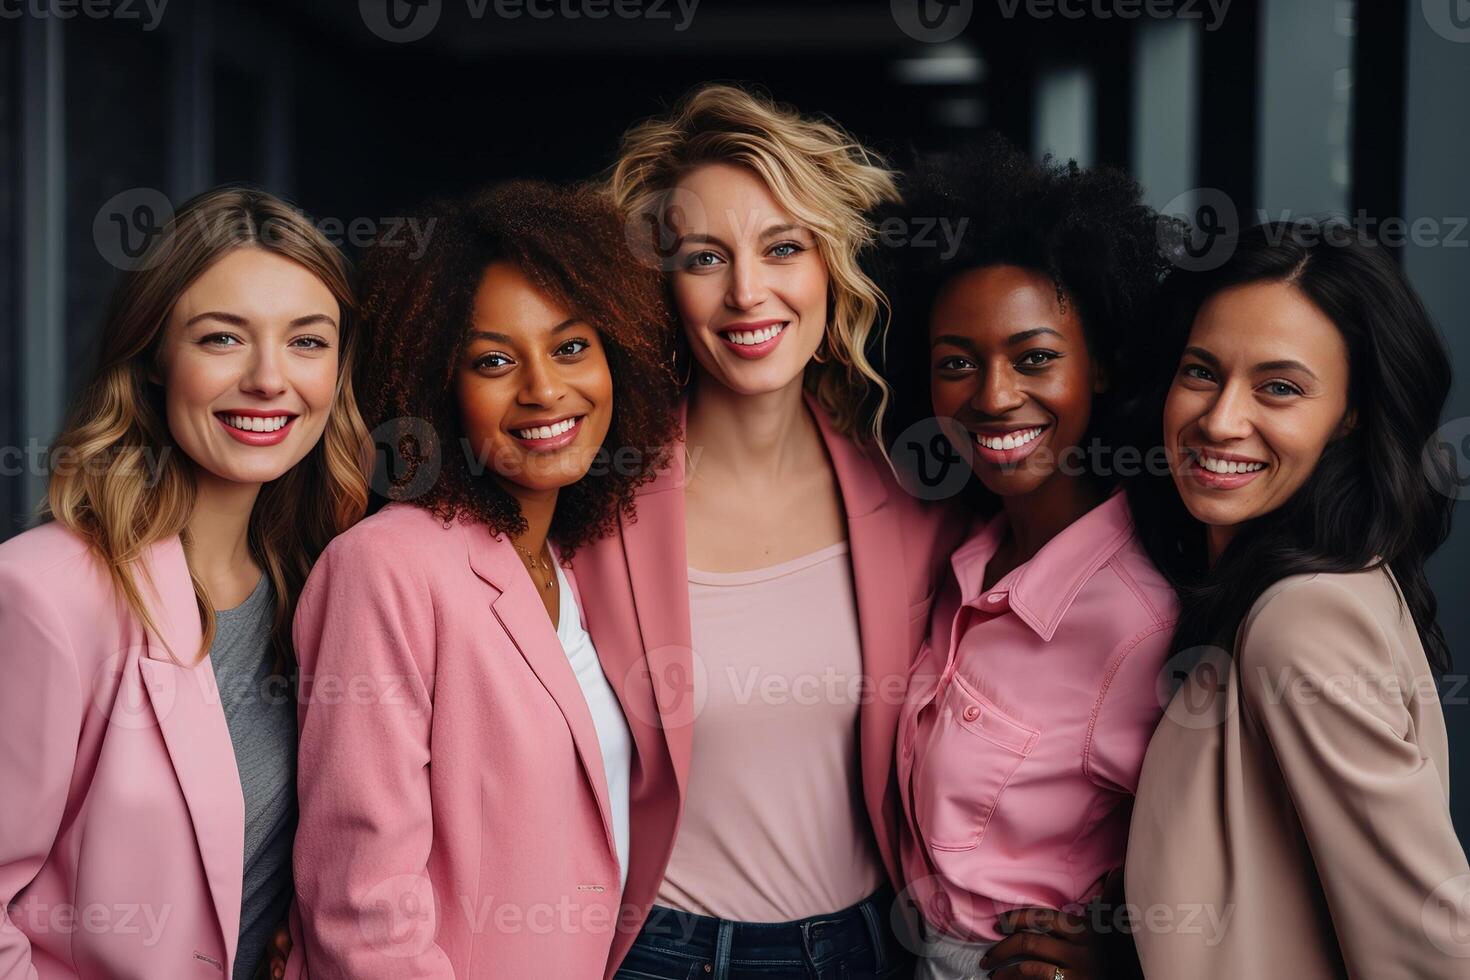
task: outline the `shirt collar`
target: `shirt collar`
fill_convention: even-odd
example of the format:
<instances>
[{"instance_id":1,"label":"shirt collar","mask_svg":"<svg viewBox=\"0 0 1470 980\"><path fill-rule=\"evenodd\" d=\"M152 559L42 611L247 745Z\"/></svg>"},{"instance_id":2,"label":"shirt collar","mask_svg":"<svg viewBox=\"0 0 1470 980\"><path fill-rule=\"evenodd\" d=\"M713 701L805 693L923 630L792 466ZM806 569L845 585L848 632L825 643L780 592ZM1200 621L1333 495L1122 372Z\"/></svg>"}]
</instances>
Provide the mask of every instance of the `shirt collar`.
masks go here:
<instances>
[{"instance_id":1,"label":"shirt collar","mask_svg":"<svg viewBox=\"0 0 1470 980\"><path fill-rule=\"evenodd\" d=\"M997 549L1009 524L1003 511L979 526L972 537L953 553L951 563L963 603L988 613L1011 611L1044 640L1050 641L1071 605L1087 581L1122 548L1134 530L1125 494L1116 492L1059 533L1028 561L1009 572L988 590L982 589L985 569Z\"/></svg>"}]
</instances>

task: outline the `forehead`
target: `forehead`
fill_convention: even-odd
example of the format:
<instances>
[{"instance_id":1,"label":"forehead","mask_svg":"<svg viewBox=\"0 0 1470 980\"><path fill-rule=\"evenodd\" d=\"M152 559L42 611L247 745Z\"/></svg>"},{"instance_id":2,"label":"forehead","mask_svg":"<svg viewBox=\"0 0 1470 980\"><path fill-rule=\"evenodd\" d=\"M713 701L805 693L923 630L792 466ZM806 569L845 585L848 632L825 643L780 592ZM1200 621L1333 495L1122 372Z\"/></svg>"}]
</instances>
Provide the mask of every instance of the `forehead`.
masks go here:
<instances>
[{"instance_id":1,"label":"forehead","mask_svg":"<svg viewBox=\"0 0 1470 980\"><path fill-rule=\"evenodd\" d=\"M473 323L476 328L505 333L543 331L553 329L572 315L560 303L534 284L520 269L510 262L495 262L486 268L477 287L473 305Z\"/></svg>"},{"instance_id":2,"label":"forehead","mask_svg":"<svg viewBox=\"0 0 1470 980\"><path fill-rule=\"evenodd\" d=\"M1298 288L1284 282L1246 284L1226 289L1209 298L1199 309L1190 333L1190 344L1207 349L1225 364L1242 367L1265 361L1298 360L1320 374L1337 366L1346 371L1348 354L1345 340L1333 321Z\"/></svg>"},{"instance_id":3,"label":"forehead","mask_svg":"<svg viewBox=\"0 0 1470 980\"><path fill-rule=\"evenodd\" d=\"M263 248L246 246L231 250L210 265L180 296L174 308L176 317L184 321L199 313L209 311L230 313L254 321L288 320L311 314L324 314L336 320L339 305L331 291L317 275L295 261Z\"/></svg>"},{"instance_id":4,"label":"forehead","mask_svg":"<svg viewBox=\"0 0 1470 980\"><path fill-rule=\"evenodd\" d=\"M711 163L696 167L679 180L671 194L667 213L670 223L682 234L707 234L726 237L758 234L767 227L778 224L797 224L796 220L776 199L763 179L750 168L726 163Z\"/></svg>"},{"instance_id":5,"label":"forehead","mask_svg":"<svg viewBox=\"0 0 1470 980\"><path fill-rule=\"evenodd\" d=\"M1071 338L1081 339L1081 325L1074 302L1060 302L1054 281L1044 272L1011 265L994 265L965 271L945 282L937 295L930 322L930 336L945 333L960 333L977 338L1000 339L1013 333L1037 327L1050 327Z\"/></svg>"}]
</instances>

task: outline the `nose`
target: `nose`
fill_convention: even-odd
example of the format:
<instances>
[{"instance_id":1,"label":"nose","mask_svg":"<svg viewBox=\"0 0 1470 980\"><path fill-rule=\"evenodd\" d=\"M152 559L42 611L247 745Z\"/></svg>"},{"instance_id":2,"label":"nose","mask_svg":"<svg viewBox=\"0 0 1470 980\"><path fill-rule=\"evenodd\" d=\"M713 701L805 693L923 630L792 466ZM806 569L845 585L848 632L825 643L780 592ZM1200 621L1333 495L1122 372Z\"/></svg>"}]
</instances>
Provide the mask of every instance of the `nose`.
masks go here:
<instances>
[{"instance_id":1,"label":"nose","mask_svg":"<svg viewBox=\"0 0 1470 980\"><path fill-rule=\"evenodd\" d=\"M995 417L1002 416L1021 407L1024 403L1025 399L1016 383L1015 373L1007 365L1002 367L993 367L984 374L970 402L971 407L978 412Z\"/></svg>"},{"instance_id":2,"label":"nose","mask_svg":"<svg viewBox=\"0 0 1470 980\"><path fill-rule=\"evenodd\" d=\"M1249 393L1242 384L1226 383L1207 410L1198 420L1198 426L1202 435L1210 442L1224 442L1241 439L1250 435L1252 427L1249 416Z\"/></svg>"},{"instance_id":3,"label":"nose","mask_svg":"<svg viewBox=\"0 0 1470 980\"><path fill-rule=\"evenodd\" d=\"M278 396L284 393L286 389L285 373L283 367L284 351L271 344L257 344L252 354L245 374L241 381L242 390L266 398Z\"/></svg>"},{"instance_id":4,"label":"nose","mask_svg":"<svg viewBox=\"0 0 1470 980\"><path fill-rule=\"evenodd\" d=\"M559 367L551 357L547 356L531 357L525 363L520 387L517 395L518 403L522 405L543 407L552 405L565 394L565 386L561 377Z\"/></svg>"},{"instance_id":5,"label":"nose","mask_svg":"<svg viewBox=\"0 0 1470 980\"><path fill-rule=\"evenodd\" d=\"M760 263L752 259L738 257L732 261L726 300L729 306L736 309L747 310L757 307L767 297L767 289Z\"/></svg>"}]
</instances>

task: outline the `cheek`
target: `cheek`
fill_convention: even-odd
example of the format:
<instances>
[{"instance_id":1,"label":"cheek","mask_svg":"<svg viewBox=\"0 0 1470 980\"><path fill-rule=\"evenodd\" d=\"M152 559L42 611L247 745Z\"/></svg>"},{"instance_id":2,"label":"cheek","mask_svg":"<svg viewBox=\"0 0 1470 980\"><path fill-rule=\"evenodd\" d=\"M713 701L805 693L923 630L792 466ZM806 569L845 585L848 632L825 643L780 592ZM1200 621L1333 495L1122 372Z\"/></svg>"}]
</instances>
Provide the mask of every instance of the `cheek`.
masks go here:
<instances>
[{"instance_id":1,"label":"cheek","mask_svg":"<svg viewBox=\"0 0 1470 980\"><path fill-rule=\"evenodd\" d=\"M943 417L955 417L973 395L974 382L947 379L931 374L930 385L931 403L936 416Z\"/></svg>"},{"instance_id":2,"label":"cheek","mask_svg":"<svg viewBox=\"0 0 1470 980\"><path fill-rule=\"evenodd\" d=\"M1173 447L1187 424L1199 416L1198 395L1172 385L1166 397L1163 413L1163 430L1161 434L1167 446Z\"/></svg>"},{"instance_id":3,"label":"cheek","mask_svg":"<svg viewBox=\"0 0 1470 980\"><path fill-rule=\"evenodd\" d=\"M464 434L476 447L494 441L502 435L500 423L504 416L505 406L495 387L489 380L470 374L462 374L457 387L457 397Z\"/></svg>"},{"instance_id":4,"label":"cheek","mask_svg":"<svg viewBox=\"0 0 1470 980\"><path fill-rule=\"evenodd\" d=\"M334 351L312 358L303 358L297 365L294 374L296 389L311 411L323 414L329 412L334 402L339 376L339 361Z\"/></svg>"},{"instance_id":5,"label":"cheek","mask_svg":"<svg viewBox=\"0 0 1470 980\"><path fill-rule=\"evenodd\" d=\"M695 333L707 323L718 307L720 292L717 276L675 273L672 282L672 294L676 312L688 333Z\"/></svg>"}]
</instances>

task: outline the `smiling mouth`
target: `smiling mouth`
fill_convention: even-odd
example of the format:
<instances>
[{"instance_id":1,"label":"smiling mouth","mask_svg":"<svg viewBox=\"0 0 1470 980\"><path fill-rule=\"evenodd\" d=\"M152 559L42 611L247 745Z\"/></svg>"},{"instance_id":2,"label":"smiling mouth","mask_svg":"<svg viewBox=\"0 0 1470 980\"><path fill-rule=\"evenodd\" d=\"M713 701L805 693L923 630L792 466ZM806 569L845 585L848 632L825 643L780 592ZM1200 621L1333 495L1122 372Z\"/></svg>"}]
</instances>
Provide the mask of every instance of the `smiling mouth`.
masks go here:
<instances>
[{"instance_id":1,"label":"smiling mouth","mask_svg":"<svg viewBox=\"0 0 1470 980\"><path fill-rule=\"evenodd\" d=\"M1189 458L1202 469L1215 475L1233 475L1246 474L1258 472L1266 468L1267 463L1256 461L1249 461L1231 460L1209 455L1200 450L1188 449Z\"/></svg>"},{"instance_id":2,"label":"smiling mouth","mask_svg":"<svg viewBox=\"0 0 1470 980\"><path fill-rule=\"evenodd\" d=\"M291 421L296 416L288 414L269 416L248 416L225 413L216 413L216 417L232 428L247 432L266 433L278 431Z\"/></svg>"},{"instance_id":3,"label":"smiling mouth","mask_svg":"<svg viewBox=\"0 0 1470 980\"><path fill-rule=\"evenodd\" d=\"M788 327L788 323L782 322L769 326L752 330L730 330L720 332L720 336L727 341L738 346L756 346L773 340Z\"/></svg>"},{"instance_id":4,"label":"smiling mouth","mask_svg":"<svg viewBox=\"0 0 1470 980\"><path fill-rule=\"evenodd\" d=\"M1013 430L1000 435L993 435L977 432L972 434L975 441L980 447L992 450L1008 450L1020 448L1034 441L1045 430L1046 426L1042 425Z\"/></svg>"},{"instance_id":5,"label":"smiling mouth","mask_svg":"<svg viewBox=\"0 0 1470 980\"><path fill-rule=\"evenodd\" d=\"M538 426L511 430L517 437L526 440L539 440L552 439L571 431L582 420L583 416L573 416L548 425Z\"/></svg>"}]
</instances>

